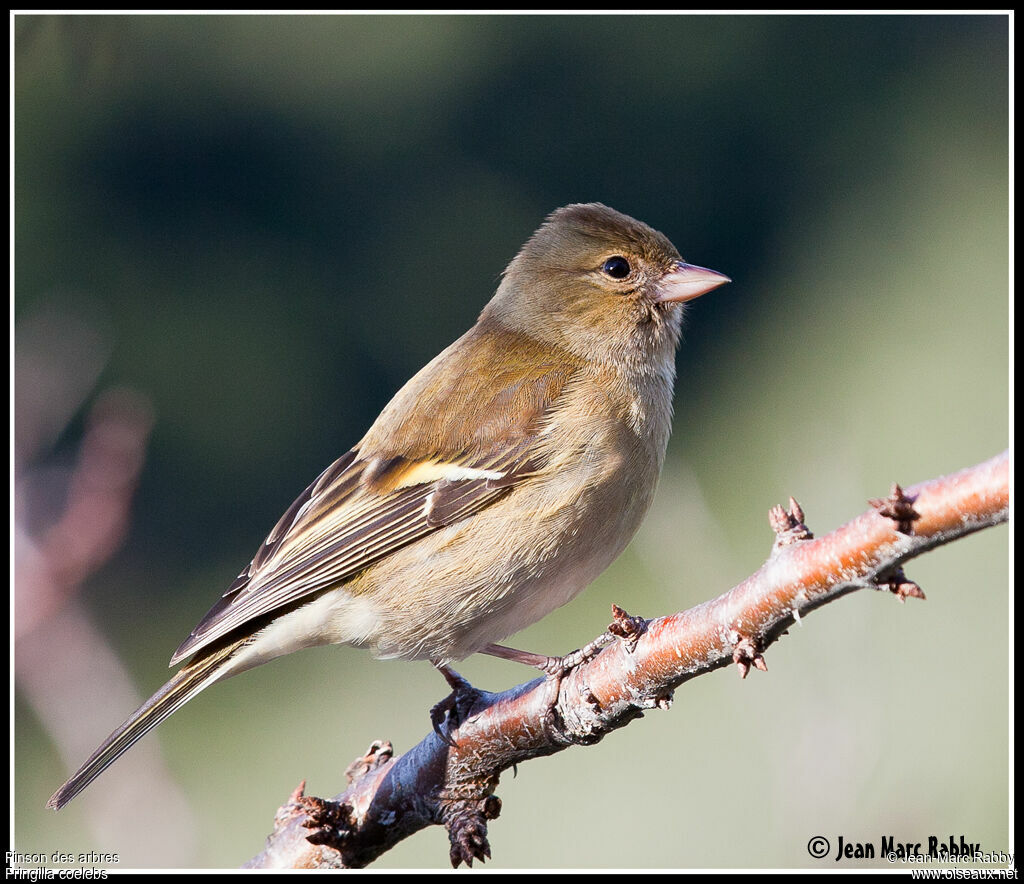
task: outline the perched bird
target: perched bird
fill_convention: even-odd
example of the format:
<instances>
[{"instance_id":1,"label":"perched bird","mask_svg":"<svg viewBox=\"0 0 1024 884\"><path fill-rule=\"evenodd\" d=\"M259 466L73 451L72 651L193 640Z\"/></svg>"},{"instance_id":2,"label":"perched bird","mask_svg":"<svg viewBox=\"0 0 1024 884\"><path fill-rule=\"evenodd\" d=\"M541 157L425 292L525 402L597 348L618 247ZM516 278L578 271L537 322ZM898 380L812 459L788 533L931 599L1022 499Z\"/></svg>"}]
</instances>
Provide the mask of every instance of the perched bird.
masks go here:
<instances>
[{"instance_id":1,"label":"perched bird","mask_svg":"<svg viewBox=\"0 0 1024 884\"><path fill-rule=\"evenodd\" d=\"M474 326L415 375L392 399L359 443L325 470L286 511L248 565L172 656L171 665L192 659L114 733L50 799L49 806L59 810L141 737L207 686L300 648L335 643L369 647L376 656L429 660L441 669L478 651L541 666L550 659L495 644L571 600L615 559L631 539L651 504L670 434L676 351L684 303L730 280L720 273L684 263L667 237L631 217L595 203L570 205L552 213L506 268L501 283Z\"/></svg>"}]
</instances>

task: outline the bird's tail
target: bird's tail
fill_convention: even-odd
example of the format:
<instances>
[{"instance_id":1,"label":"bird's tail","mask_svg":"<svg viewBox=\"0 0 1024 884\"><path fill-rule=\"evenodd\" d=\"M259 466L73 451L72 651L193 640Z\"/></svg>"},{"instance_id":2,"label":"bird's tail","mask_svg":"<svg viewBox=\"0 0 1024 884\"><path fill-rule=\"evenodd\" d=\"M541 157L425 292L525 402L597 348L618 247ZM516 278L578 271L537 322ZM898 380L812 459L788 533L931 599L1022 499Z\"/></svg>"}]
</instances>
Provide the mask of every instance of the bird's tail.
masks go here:
<instances>
[{"instance_id":1,"label":"bird's tail","mask_svg":"<svg viewBox=\"0 0 1024 884\"><path fill-rule=\"evenodd\" d=\"M59 788L48 801L47 807L60 810L136 742L210 684L231 673L228 664L234 654L244 643L244 639L226 645L184 667L110 735L72 777Z\"/></svg>"}]
</instances>

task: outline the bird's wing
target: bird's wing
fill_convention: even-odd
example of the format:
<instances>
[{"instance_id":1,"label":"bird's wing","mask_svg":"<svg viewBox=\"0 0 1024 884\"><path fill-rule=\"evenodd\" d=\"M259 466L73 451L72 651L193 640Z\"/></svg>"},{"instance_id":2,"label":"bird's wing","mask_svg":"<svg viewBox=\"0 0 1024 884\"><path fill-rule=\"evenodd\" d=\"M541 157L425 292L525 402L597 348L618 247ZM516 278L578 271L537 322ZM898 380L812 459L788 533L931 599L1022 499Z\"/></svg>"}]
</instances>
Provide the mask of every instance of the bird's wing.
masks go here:
<instances>
[{"instance_id":1,"label":"bird's wing","mask_svg":"<svg viewBox=\"0 0 1024 884\"><path fill-rule=\"evenodd\" d=\"M250 563L175 652L171 666L248 622L281 610L311 594L338 585L390 553L442 527L473 514L503 496L542 465L544 456L541 440L544 417L559 399L571 370L542 363L525 378L518 371L513 390L506 386L490 384L488 397L476 408L480 425L490 428L465 450L452 455L436 437L436 421L429 440L410 439L407 422L393 435L402 439L406 453L365 449L371 435L325 470L286 511ZM453 392L465 408L465 383ZM522 408L524 395L530 400L528 408Z\"/></svg>"}]
</instances>

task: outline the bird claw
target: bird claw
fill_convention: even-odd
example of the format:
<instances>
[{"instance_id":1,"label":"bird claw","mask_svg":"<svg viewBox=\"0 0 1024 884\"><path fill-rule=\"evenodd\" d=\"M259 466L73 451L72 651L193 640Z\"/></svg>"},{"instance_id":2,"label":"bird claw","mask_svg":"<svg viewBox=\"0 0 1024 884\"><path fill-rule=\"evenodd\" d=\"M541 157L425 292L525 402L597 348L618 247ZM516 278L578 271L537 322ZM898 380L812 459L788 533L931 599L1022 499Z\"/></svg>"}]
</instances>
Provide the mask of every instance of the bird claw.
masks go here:
<instances>
[{"instance_id":1,"label":"bird claw","mask_svg":"<svg viewBox=\"0 0 1024 884\"><path fill-rule=\"evenodd\" d=\"M445 678L452 690L450 694L432 707L430 713L433 730L443 743L454 749L459 746L451 734L468 716L472 709L482 698L482 694L460 675L448 666L434 664ZM447 721L447 728L442 727Z\"/></svg>"}]
</instances>

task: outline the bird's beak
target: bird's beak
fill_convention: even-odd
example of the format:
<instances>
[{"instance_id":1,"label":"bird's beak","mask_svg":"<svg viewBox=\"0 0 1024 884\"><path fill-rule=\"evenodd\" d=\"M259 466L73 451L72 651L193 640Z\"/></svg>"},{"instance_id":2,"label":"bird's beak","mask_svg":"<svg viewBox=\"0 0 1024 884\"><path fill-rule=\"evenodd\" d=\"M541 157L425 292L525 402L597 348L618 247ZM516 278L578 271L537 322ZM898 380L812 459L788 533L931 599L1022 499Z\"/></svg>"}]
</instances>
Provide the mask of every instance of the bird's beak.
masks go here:
<instances>
[{"instance_id":1,"label":"bird's beak","mask_svg":"<svg viewBox=\"0 0 1024 884\"><path fill-rule=\"evenodd\" d=\"M679 261L656 282L657 293L655 299L659 303L682 303L696 298L723 284L731 282L730 278L718 272Z\"/></svg>"}]
</instances>

